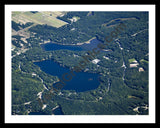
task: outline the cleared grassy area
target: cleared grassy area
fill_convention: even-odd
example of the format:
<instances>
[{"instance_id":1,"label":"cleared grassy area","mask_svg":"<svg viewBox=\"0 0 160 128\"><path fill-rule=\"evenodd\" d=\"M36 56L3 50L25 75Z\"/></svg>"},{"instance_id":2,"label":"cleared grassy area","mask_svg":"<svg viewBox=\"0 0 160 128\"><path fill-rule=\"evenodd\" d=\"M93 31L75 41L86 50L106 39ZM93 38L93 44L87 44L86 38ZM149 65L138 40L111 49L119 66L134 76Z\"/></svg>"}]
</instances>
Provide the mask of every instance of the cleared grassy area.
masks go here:
<instances>
[{"instance_id":1,"label":"cleared grassy area","mask_svg":"<svg viewBox=\"0 0 160 128\"><path fill-rule=\"evenodd\" d=\"M32 22L36 24L46 24L54 27L58 27L57 28L62 26L66 24L68 23L56 18L57 16L61 16L65 14L62 12L46 12L42 11L42 12L33 13L29 11L25 11L21 12L14 11L13 13L12 11L12 20L18 23L20 23L24 24L28 22Z\"/></svg>"},{"instance_id":2,"label":"cleared grassy area","mask_svg":"<svg viewBox=\"0 0 160 128\"><path fill-rule=\"evenodd\" d=\"M133 62L136 61L135 58L130 59L128 60L130 64L131 63Z\"/></svg>"},{"instance_id":3,"label":"cleared grassy area","mask_svg":"<svg viewBox=\"0 0 160 128\"><path fill-rule=\"evenodd\" d=\"M140 62L150 63L147 61L147 60L141 59Z\"/></svg>"},{"instance_id":4,"label":"cleared grassy area","mask_svg":"<svg viewBox=\"0 0 160 128\"><path fill-rule=\"evenodd\" d=\"M130 95L128 95L128 98L136 99L140 99L138 97Z\"/></svg>"}]
</instances>

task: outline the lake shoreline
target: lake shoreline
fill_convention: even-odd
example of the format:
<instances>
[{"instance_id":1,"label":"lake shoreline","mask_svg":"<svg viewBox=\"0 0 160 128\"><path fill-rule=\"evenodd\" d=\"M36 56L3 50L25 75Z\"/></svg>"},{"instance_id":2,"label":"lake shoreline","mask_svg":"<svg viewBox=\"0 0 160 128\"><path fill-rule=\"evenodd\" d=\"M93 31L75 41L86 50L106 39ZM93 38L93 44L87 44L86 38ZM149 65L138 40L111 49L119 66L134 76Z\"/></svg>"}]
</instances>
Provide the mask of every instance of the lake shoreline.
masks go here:
<instances>
[{"instance_id":1,"label":"lake shoreline","mask_svg":"<svg viewBox=\"0 0 160 128\"><path fill-rule=\"evenodd\" d=\"M90 51L90 50L98 47L96 46L100 43L103 43L95 37L94 37L92 38L91 39L87 41L82 43L72 44L60 44L55 42L51 42L40 44L40 47L45 51L50 51L59 50L66 49L64 50L79 51Z\"/></svg>"},{"instance_id":2,"label":"lake shoreline","mask_svg":"<svg viewBox=\"0 0 160 128\"><path fill-rule=\"evenodd\" d=\"M94 37L92 38L87 41L81 43L73 44L61 44L56 42L48 41L45 40L44 43L39 43L40 45L45 44L51 43L59 45L63 45L72 46L77 46L85 44L90 44L91 41L95 39L99 40L95 37Z\"/></svg>"}]
</instances>

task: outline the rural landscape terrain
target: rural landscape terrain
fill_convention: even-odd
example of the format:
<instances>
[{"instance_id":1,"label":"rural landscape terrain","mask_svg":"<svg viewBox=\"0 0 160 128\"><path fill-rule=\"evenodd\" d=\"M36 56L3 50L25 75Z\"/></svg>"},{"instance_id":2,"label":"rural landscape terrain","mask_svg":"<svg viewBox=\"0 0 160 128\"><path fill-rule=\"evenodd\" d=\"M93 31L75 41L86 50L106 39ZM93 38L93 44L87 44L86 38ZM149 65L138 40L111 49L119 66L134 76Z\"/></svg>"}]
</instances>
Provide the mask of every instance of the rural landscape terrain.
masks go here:
<instances>
[{"instance_id":1,"label":"rural landscape terrain","mask_svg":"<svg viewBox=\"0 0 160 128\"><path fill-rule=\"evenodd\" d=\"M149 67L148 30L148 12L120 12L76 11L67 12L51 11L12 11L12 54L12 115L148 115L149 107L148 94L149 90L149 78L148 80ZM89 52L97 48L98 44L107 44L107 46L100 49L98 54L94 55ZM87 62L80 71L72 70L81 63L84 58ZM64 86L59 89L54 89L56 84L61 82ZM117 30L117 26L122 23L125 25L125 28ZM72 79L68 76L63 75L67 73L72 73ZM112 41L107 42L106 37L112 37ZM113 36L113 31L118 32L118 34Z\"/></svg>"}]
</instances>

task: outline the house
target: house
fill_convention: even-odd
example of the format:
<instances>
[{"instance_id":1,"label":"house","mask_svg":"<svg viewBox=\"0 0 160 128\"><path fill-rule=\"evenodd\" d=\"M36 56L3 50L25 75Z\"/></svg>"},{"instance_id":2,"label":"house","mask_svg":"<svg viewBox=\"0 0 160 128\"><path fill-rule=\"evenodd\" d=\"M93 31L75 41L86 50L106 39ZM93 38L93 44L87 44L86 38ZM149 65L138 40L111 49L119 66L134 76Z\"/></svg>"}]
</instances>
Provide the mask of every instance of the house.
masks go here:
<instances>
[{"instance_id":1,"label":"house","mask_svg":"<svg viewBox=\"0 0 160 128\"><path fill-rule=\"evenodd\" d=\"M139 72L143 72L144 70L141 66L139 69Z\"/></svg>"},{"instance_id":2,"label":"house","mask_svg":"<svg viewBox=\"0 0 160 128\"><path fill-rule=\"evenodd\" d=\"M131 63L130 61L130 68L136 67L140 64L134 59Z\"/></svg>"},{"instance_id":3,"label":"house","mask_svg":"<svg viewBox=\"0 0 160 128\"><path fill-rule=\"evenodd\" d=\"M137 65L140 65L137 63L133 64L130 64L130 68L137 67Z\"/></svg>"},{"instance_id":4,"label":"house","mask_svg":"<svg viewBox=\"0 0 160 128\"><path fill-rule=\"evenodd\" d=\"M93 59L95 60L92 60L92 63L96 64L101 60L97 59Z\"/></svg>"}]
</instances>

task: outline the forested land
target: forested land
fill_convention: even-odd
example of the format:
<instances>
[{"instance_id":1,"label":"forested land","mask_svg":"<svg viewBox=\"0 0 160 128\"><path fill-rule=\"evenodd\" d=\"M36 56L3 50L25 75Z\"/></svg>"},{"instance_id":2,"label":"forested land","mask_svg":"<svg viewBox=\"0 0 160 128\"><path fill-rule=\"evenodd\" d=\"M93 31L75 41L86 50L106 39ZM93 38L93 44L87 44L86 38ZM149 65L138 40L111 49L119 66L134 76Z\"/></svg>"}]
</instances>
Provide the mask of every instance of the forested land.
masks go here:
<instances>
[{"instance_id":1,"label":"forested land","mask_svg":"<svg viewBox=\"0 0 160 128\"><path fill-rule=\"evenodd\" d=\"M125 115L144 114L148 114L148 110L146 106L148 107L148 88L149 84L148 79L148 66L149 62L148 55L149 57L148 44L148 12L68 12L62 17L57 18L69 23L58 28L46 25L37 25L30 28L26 31L30 34L30 38L26 38L27 43L23 41L24 36L16 35L12 35L12 43L14 50L12 50L12 114L28 114L28 111L35 112L43 112L47 114L52 114L52 109L58 105L60 106L64 114L72 115L76 114L81 115L95 115L93 114L102 115ZM52 60L58 63L62 66L70 69L77 64L86 53L86 51L57 50L51 51L46 51L42 49L40 45L46 41L50 41L54 43L71 45L84 42L94 37L95 37L103 43L107 43L105 39L115 28L120 23L124 23L126 26L125 30L120 33L113 41L108 44L105 50L109 50L109 52L101 52L95 57L101 61L98 64L88 63L86 67L83 71L100 74L99 80L100 84L97 89L84 92L76 92L73 90L63 90L55 95L46 103L47 107L43 109L40 107L37 94L42 91L42 99L45 99L45 95L49 91L43 87L50 89L52 84L58 81L58 76L53 76L42 71L34 62L46 60ZM24 25L16 23L12 21L12 29L18 31L33 24L29 23ZM131 67L132 64L138 64L134 67ZM25 103L32 101L26 105ZM138 110L134 109L138 107Z\"/></svg>"}]
</instances>

